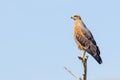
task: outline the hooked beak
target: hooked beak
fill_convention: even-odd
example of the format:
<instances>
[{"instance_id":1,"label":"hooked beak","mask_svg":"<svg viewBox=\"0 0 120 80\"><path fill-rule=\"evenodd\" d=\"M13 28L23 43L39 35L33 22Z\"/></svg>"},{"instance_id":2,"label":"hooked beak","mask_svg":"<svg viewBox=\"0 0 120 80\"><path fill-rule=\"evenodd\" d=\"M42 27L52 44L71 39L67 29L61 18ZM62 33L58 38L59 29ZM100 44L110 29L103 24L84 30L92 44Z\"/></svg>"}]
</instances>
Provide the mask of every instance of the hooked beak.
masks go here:
<instances>
[{"instance_id":1,"label":"hooked beak","mask_svg":"<svg viewBox=\"0 0 120 80\"><path fill-rule=\"evenodd\" d=\"M72 15L71 18L72 19L73 19Z\"/></svg>"}]
</instances>

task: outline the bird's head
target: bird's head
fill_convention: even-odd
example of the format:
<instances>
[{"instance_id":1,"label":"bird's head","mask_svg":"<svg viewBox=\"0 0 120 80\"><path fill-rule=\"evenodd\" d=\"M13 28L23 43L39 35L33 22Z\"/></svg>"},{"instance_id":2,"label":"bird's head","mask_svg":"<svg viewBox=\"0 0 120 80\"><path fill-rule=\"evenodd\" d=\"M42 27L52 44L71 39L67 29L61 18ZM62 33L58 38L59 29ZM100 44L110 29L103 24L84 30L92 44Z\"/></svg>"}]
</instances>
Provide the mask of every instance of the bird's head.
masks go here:
<instances>
[{"instance_id":1,"label":"bird's head","mask_svg":"<svg viewBox=\"0 0 120 80\"><path fill-rule=\"evenodd\" d=\"M75 15L71 16L71 19L75 20L80 19L81 21L81 17L77 14L73 14Z\"/></svg>"}]
</instances>

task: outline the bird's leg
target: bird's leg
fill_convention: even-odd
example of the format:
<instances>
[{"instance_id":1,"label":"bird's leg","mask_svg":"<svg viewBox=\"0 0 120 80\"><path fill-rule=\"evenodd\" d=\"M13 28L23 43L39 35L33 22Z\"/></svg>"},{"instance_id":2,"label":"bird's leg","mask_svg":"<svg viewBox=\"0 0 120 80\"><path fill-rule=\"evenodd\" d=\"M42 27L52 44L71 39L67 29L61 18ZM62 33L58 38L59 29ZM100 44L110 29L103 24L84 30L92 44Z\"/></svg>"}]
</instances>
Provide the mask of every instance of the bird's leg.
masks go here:
<instances>
[{"instance_id":1,"label":"bird's leg","mask_svg":"<svg viewBox=\"0 0 120 80\"><path fill-rule=\"evenodd\" d=\"M83 51L81 58L84 60L85 59L85 55L86 51Z\"/></svg>"}]
</instances>

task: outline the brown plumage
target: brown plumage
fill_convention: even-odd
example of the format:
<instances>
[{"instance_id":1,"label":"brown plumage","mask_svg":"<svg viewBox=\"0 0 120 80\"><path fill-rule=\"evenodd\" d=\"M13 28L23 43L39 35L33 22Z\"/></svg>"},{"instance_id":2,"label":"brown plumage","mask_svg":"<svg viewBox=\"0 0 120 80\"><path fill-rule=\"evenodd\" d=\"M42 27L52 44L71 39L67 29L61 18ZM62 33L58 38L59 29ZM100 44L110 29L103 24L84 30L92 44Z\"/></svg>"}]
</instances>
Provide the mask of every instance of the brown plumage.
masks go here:
<instances>
[{"instance_id":1,"label":"brown plumage","mask_svg":"<svg viewBox=\"0 0 120 80\"><path fill-rule=\"evenodd\" d=\"M83 22L80 16L78 15L73 15L71 18L75 21L74 26L74 37L75 41L78 46L79 49L89 53L92 57L93 56L96 61L100 64L102 63L102 60L100 56L100 52L99 48L96 43L93 36L89 30L87 28Z\"/></svg>"}]
</instances>

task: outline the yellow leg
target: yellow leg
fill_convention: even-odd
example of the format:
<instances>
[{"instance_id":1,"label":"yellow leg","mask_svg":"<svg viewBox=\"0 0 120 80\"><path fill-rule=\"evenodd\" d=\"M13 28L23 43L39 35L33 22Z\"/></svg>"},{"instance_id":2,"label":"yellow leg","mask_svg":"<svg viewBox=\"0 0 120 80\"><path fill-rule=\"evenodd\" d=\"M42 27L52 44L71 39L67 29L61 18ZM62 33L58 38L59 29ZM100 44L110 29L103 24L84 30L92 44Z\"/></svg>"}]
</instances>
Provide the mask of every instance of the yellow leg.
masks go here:
<instances>
[{"instance_id":1,"label":"yellow leg","mask_svg":"<svg viewBox=\"0 0 120 80\"><path fill-rule=\"evenodd\" d=\"M84 50L81 57L84 59L85 57L86 50L85 52Z\"/></svg>"}]
</instances>

